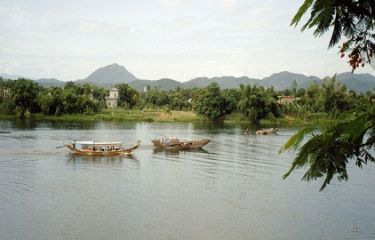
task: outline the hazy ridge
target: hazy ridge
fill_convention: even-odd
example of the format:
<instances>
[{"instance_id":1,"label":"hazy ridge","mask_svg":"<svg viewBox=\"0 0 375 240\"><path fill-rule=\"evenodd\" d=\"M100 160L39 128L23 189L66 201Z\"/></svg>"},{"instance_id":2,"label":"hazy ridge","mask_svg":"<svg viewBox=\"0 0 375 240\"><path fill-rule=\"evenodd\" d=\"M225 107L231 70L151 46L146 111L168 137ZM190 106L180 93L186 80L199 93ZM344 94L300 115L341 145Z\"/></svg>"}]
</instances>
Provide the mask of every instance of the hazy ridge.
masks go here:
<instances>
[{"instance_id":1,"label":"hazy ridge","mask_svg":"<svg viewBox=\"0 0 375 240\"><path fill-rule=\"evenodd\" d=\"M268 77L261 79L250 78L246 76L240 77L226 76L209 78L207 77L198 77L185 82L180 82L173 79L165 78L157 80L146 80L138 78L127 70L124 66L115 63L99 68L92 73L86 78L73 81L79 84L86 83L92 84L101 87L110 88L120 83L126 83L139 91L143 91L144 87L148 85L151 87L158 87L163 90L172 90L178 87L183 88L205 87L214 82L218 83L221 88L238 88L240 84L247 85L247 84L267 87L273 87L277 90L291 88L294 81L297 83L297 88L306 88L315 83L321 84L323 80L315 76L308 76L301 74L289 72L285 71L273 74ZM375 76L368 74L353 74L349 72L336 74L336 79L340 82L346 85L349 90L353 90L357 92L364 92L375 89ZM44 78L35 80L39 84L46 87L62 87L66 82L51 78ZM10 75L2 74L3 79L17 79L17 75Z\"/></svg>"}]
</instances>

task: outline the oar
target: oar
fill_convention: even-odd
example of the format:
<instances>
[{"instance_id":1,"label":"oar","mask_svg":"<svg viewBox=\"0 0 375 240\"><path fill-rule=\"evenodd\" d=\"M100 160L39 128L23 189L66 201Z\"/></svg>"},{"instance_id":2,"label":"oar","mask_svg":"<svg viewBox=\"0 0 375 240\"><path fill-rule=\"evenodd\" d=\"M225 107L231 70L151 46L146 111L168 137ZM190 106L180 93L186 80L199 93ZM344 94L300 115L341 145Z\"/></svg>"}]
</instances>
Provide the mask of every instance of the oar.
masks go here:
<instances>
[{"instance_id":1,"label":"oar","mask_svg":"<svg viewBox=\"0 0 375 240\"><path fill-rule=\"evenodd\" d=\"M66 146L64 145L65 146L59 146L55 148L57 149L64 148Z\"/></svg>"},{"instance_id":2,"label":"oar","mask_svg":"<svg viewBox=\"0 0 375 240\"><path fill-rule=\"evenodd\" d=\"M12 132L9 131L0 131L0 134L8 134Z\"/></svg>"}]
</instances>

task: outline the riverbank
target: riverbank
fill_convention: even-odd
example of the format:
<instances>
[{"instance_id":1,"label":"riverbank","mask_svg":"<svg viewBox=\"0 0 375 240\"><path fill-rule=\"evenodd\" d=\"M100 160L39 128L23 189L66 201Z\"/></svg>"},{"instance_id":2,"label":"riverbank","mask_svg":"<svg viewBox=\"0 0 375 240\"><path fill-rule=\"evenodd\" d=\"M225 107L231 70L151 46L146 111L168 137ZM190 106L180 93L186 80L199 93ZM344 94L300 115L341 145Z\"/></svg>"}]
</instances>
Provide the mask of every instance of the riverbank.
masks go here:
<instances>
[{"instance_id":1,"label":"riverbank","mask_svg":"<svg viewBox=\"0 0 375 240\"><path fill-rule=\"evenodd\" d=\"M191 111L177 111L155 110L151 109L141 110L109 109L105 109L95 114L65 114L57 116L53 115L46 115L39 113L31 115L30 119L41 121L139 121L154 122L152 121L161 122L184 122L205 121L205 119L197 115ZM0 119L10 120L15 118L15 116L1 115Z\"/></svg>"},{"instance_id":2,"label":"riverbank","mask_svg":"<svg viewBox=\"0 0 375 240\"><path fill-rule=\"evenodd\" d=\"M73 122L96 121L130 121L161 122L209 122L209 120L203 117L199 116L193 111L173 111L149 109L140 110L138 109L134 110L118 109L106 109L94 114L66 114L58 116L39 114L32 114L30 118L37 121L68 121ZM323 114L307 115L306 114L302 116L284 116L279 118L267 119L262 119L259 125L264 126L294 126L319 125L334 122L335 120ZM225 118L221 120L228 123L233 123L250 124L244 115L237 113L233 113L225 116ZM14 116L4 115L0 115L0 119L7 120L11 120L17 118Z\"/></svg>"}]
</instances>

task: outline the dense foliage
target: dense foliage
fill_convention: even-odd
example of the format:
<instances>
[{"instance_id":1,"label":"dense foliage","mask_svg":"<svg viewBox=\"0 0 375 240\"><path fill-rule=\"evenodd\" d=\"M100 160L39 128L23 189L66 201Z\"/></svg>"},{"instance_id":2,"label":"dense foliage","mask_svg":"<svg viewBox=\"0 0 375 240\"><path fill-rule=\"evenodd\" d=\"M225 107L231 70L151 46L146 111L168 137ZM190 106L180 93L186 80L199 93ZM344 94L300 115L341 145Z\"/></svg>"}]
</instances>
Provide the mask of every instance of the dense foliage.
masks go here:
<instances>
[{"instance_id":1,"label":"dense foliage","mask_svg":"<svg viewBox=\"0 0 375 240\"><path fill-rule=\"evenodd\" d=\"M288 176L297 168L308 167L307 171L302 179L307 181L325 177L321 190L329 184L333 176L337 175L338 180L348 180L347 163L351 160L355 160L356 165L360 167L368 162L374 162L374 158L371 154L374 148L375 132L375 113L373 105L374 101L372 93L359 97L353 92L349 93L350 98L346 99L345 88L336 84L334 80L324 83L321 99L321 104L317 104L314 108L321 106L325 112L329 110L335 114L339 113L344 110L355 109L351 115L340 115L341 120L334 124L318 130L314 129L303 129L295 134L285 145L281 151L292 149L297 151L297 156L294 160L290 169L284 177ZM310 9L310 17L301 29L315 28L314 35L319 37L332 29L332 34L329 46L337 45L344 35L345 38L340 50L342 58L346 51L349 55L349 63L354 71L358 67L374 61L375 47L375 7L374 0L349 1L319 0L305 0L293 19L291 25L297 25L305 13ZM301 147L302 138L311 137L304 143Z\"/></svg>"},{"instance_id":2,"label":"dense foliage","mask_svg":"<svg viewBox=\"0 0 375 240\"><path fill-rule=\"evenodd\" d=\"M87 84L81 85L76 85L69 81L63 88L54 87L50 88L43 88L33 81L25 79L20 79L13 81L7 81L0 79L0 92L2 93L0 99L0 113L10 115L15 115L20 118L30 117L30 114L40 112L49 115L60 115L66 113L93 113L98 111L104 104L104 97L107 91Z\"/></svg>"},{"instance_id":3,"label":"dense foliage","mask_svg":"<svg viewBox=\"0 0 375 240\"><path fill-rule=\"evenodd\" d=\"M375 145L375 113L373 107L367 112L364 112L351 116L345 120L336 123L332 125L318 128L305 128L296 133L284 146L281 151L292 149L299 149L296 157L293 161L291 168L284 176L284 178L288 177L295 169L307 167L308 169L302 179L307 181L314 180L321 177L326 177L321 187L321 191L330 183L334 175L337 175L338 180L348 180L347 165L350 160L355 160L355 164L359 167L361 167L369 162L375 162L375 158L370 154ZM305 137L309 137L309 139L304 145L300 144Z\"/></svg>"},{"instance_id":4,"label":"dense foliage","mask_svg":"<svg viewBox=\"0 0 375 240\"><path fill-rule=\"evenodd\" d=\"M222 94L221 90L217 83L213 83L208 86L208 87L200 89L194 100L194 107L195 111L199 114L207 117L212 120L216 120L225 115L226 113L226 101Z\"/></svg>"},{"instance_id":5,"label":"dense foliage","mask_svg":"<svg viewBox=\"0 0 375 240\"><path fill-rule=\"evenodd\" d=\"M139 93L127 84L115 85L119 91L119 98L118 107L128 109L145 109L149 108L162 110L193 111L202 116L212 120L222 119L233 113L236 115L236 119L257 123L263 119L274 119L284 115L301 118L308 120L315 116L335 117L344 112L364 111L375 97L373 93L369 92L365 95L347 91L346 87L337 82L334 78L327 78L322 85L313 85L306 89L299 89L295 86L282 91L276 91L272 88L265 89L261 86L242 85L236 89L222 89L215 83L203 88L182 89L178 88L172 91L164 91L159 88L151 88L145 92ZM24 79L13 81L0 80L0 114L15 115L21 118L28 117L32 114L40 112L46 115L55 115L79 113L86 113L91 114L99 111L105 107L105 98L108 94L108 90L87 84L77 85L72 82L67 82L63 88L54 87L44 88L32 81ZM297 95L297 100L287 104L281 104L277 103L279 95L293 95Z\"/></svg>"},{"instance_id":6,"label":"dense foliage","mask_svg":"<svg viewBox=\"0 0 375 240\"><path fill-rule=\"evenodd\" d=\"M120 106L123 107L127 108L131 108L135 107L138 103L139 101L139 97L140 97L138 92L127 84L120 84L116 85L116 87L119 91L119 98Z\"/></svg>"},{"instance_id":7,"label":"dense foliage","mask_svg":"<svg viewBox=\"0 0 375 240\"><path fill-rule=\"evenodd\" d=\"M375 51L375 5L374 0L362 0L358 1L348 0L342 0L338 1L334 0L305 0L292 20L291 25L296 26L309 9L311 9L310 16L302 28L302 31L309 28L314 28L314 36L321 36L325 33L330 30L332 31L329 47L332 47L339 43L342 37L345 37L345 39L340 47L341 57L345 57L345 53L348 53L349 60L348 62L354 71L357 67L364 66L365 62L370 63L374 57Z\"/></svg>"}]
</instances>

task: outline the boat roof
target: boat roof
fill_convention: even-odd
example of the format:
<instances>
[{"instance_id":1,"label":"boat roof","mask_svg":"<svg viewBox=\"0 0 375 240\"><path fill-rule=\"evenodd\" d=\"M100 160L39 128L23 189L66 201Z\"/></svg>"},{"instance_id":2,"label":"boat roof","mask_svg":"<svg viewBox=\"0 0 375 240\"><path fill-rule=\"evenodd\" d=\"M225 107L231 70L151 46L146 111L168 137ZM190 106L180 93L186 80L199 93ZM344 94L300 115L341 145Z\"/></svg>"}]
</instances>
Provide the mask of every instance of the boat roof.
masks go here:
<instances>
[{"instance_id":1,"label":"boat roof","mask_svg":"<svg viewBox=\"0 0 375 240\"><path fill-rule=\"evenodd\" d=\"M102 142L86 141L78 141L74 142L77 144L92 145L111 145L122 144L122 142Z\"/></svg>"}]
</instances>

